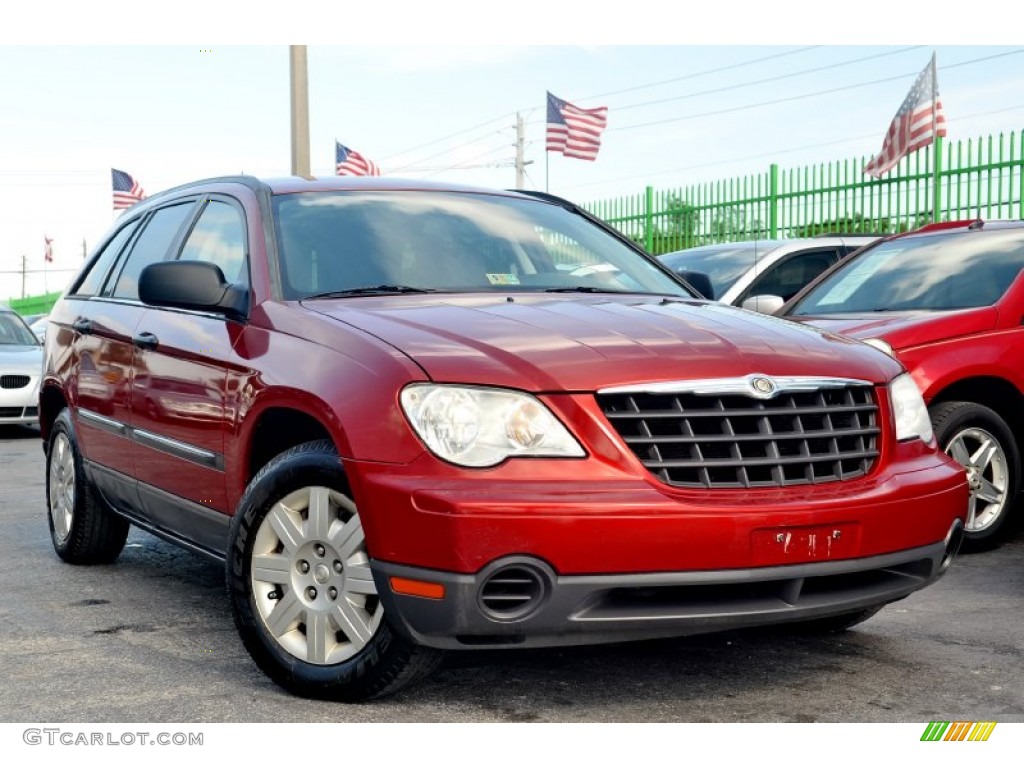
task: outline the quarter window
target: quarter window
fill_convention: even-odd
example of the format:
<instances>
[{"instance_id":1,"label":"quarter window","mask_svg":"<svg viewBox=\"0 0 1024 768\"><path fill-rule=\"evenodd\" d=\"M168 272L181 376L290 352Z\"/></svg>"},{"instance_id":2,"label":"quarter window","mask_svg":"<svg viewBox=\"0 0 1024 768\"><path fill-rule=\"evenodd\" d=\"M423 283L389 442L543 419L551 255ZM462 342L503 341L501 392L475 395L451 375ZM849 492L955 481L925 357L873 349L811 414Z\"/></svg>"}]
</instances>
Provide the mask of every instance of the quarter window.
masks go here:
<instances>
[{"instance_id":1,"label":"quarter window","mask_svg":"<svg viewBox=\"0 0 1024 768\"><path fill-rule=\"evenodd\" d=\"M135 220L119 230L94 260L77 286L70 294L85 297L97 295L101 289L105 278L111 266L137 227L139 220Z\"/></svg>"}]
</instances>

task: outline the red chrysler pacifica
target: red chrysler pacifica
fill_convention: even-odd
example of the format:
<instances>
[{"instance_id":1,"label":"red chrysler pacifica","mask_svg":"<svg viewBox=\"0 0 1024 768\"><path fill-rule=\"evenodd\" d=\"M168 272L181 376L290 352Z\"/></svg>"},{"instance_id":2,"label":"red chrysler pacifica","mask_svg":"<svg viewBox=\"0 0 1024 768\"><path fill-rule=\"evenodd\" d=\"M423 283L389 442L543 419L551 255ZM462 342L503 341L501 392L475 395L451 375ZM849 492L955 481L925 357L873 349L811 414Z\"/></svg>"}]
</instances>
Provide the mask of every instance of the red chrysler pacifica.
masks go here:
<instances>
[{"instance_id":1,"label":"red chrysler pacifica","mask_svg":"<svg viewBox=\"0 0 1024 768\"><path fill-rule=\"evenodd\" d=\"M242 177L204 181L167 191L127 210L52 311L40 405L52 541L60 558L77 563L111 562L120 554L130 524L224 562L232 609L245 647L270 678L301 695L354 700L387 694L431 671L443 649L548 646L685 635L785 622L823 628L848 627L940 577L958 549L969 493L963 469L937 449L922 395L898 361L873 348L823 331L697 299L687 285L621 236L570 203L544 195L436 186L387 179L259 180Z\"/></svg>"}]
</instances>

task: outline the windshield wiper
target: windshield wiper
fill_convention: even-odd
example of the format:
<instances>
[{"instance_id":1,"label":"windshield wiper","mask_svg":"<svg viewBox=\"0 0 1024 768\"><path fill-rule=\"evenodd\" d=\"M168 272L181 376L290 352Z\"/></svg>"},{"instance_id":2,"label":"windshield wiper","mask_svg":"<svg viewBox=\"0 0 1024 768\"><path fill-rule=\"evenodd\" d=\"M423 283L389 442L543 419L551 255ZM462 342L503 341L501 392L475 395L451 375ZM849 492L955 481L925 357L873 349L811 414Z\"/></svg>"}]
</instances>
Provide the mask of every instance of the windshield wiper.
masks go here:
<instances>
[{"instance_id":1,"label":"windshield wiper","mask_svg":"<svg viewBox=\"0 0 1024 768\"><path fill-rule=\"evenodd\" d=\"M340 298L356 296L400 294L416 294L436 292L437 289L427 288L422 288L400 285L381 284L383 285L360 287L336 291L323 292L304 297L303 300L316 299Z\"/></svg>"},{"instance_id":2,"label":"windshield wiper","mask_svg":"<svg viewBox=\"0 0 1024 768\"><path fill-rule=\"evenodd\" d=\"M627 291L580 285L580 286L561 287L544 289L544 292L557 293L574 293L572 292L589 293L615 294L636 293L635 291Z\"/></svg>"}]
</instances>

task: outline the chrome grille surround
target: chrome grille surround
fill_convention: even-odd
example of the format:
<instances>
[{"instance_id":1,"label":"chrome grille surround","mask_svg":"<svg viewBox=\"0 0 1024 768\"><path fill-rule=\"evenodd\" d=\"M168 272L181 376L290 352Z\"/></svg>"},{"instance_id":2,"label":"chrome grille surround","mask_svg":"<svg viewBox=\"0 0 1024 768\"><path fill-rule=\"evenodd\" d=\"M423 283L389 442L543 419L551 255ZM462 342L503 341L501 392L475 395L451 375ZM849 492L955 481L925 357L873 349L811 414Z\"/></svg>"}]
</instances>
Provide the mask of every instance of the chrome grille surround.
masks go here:
<instances>
[{"instance_id":1,"label":"chrome grille surround","mask_svg":"<svg viewBox=\"0 0 1024 768\"><path fill-rule=\"evenodd\" d=\"M879 414L873 383L854 379L807 377L777 377L755 374L734 378L663 382L608 388L597 392L597 401L607 419L646 468L664 482L673 486L708 489L764 487L777 487L849 480L867 474L878 457Z\"/></svg>"}]
</instances>

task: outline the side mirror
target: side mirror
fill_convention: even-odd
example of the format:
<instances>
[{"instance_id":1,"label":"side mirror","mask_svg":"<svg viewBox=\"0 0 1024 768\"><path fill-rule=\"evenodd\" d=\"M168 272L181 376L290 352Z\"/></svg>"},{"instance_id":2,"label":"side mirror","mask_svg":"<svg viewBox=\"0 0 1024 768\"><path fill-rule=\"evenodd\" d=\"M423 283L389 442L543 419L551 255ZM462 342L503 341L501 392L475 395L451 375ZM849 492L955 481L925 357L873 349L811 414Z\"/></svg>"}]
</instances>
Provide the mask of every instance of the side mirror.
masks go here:
<instances>
[{"instance_id":1,"label":"side mirror","mask_svg":"<svg viewBox=\"0 0 1024 768\"><path fill-rule=\"evenodd\" d=\"M742 303L742 308L758 312L764 314L774 314L786 303L782 297L775 295L759 295L745 299Z\"/></svg>"},{"instance_id":2,"label":"side mirror","mask_svg":"<svg viewBox=\"0 0 1024 768\"><path fill-rule=\"evenodd\" d=\"M676 270L677 274L681 277L704 298L711 300L715 300L714 289L709 276L702 272L690 270L684 268Z\"/></svg>"},{"instance_id":3,"label":"side mirror","mask_svg":"<svg viewBox=\"0 0 1024 768\"><path fill-rule=\"evenodd\" d=\"M139 297L145 304L157 306L214 312L236 320L244 320L248 310L248 291L227 282L220 268L208 262L192 261L172 261L152 264L144 268L139 278Z\"/></svg>"}]
</instances>

